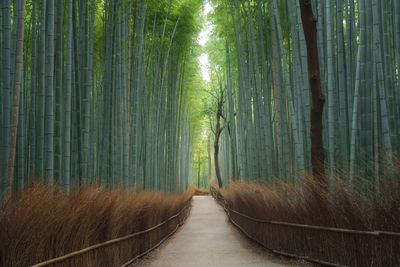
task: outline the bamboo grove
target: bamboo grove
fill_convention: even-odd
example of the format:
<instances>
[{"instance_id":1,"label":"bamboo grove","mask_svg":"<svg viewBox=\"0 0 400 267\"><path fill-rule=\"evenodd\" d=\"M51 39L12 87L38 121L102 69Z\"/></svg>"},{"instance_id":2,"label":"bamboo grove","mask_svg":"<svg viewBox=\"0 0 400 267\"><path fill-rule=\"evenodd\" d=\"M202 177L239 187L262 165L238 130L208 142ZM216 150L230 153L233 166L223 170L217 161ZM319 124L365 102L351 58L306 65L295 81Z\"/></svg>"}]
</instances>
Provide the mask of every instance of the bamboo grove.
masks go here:
<instances>
[{"instance_id":1,"label":"bamboo grove","mask_svg":"<svg viewBox=\"0 0 400 267\"><path fill-rule=\"evenodd\" d=\"M108 187L120 185L171 192L184 191L190 182L191 168L190 164L191 142L185 71L186 63L192 61L193 53L190 48L197 31L197 22L194 16L202 5L197 1L133 1L119 0L99 1L67 0L63 1L47 0L27 1L25 9L20 12L26 2L5 0L1 2L0 81L0 126L0 149L1 193L5 193L8 161L12 136L11 118L15 114L12 109L15 80L20 82L15 164L11 185L13 191L21 191L28 182L39 181L59 185L68 192L71 186L95 183ZM16 72L19 14L25 15L25 34L21 75L17 77Z\"/></svg>"},{"instance_id":2,"label":"bamboo grove","mask_svg":"<svg viewBox=\"0 0 400 267\"><path fill-rule=\"evenodd\" d=\"M221 67L225 72L219 80L223 85L225 125L222 137L220 161L225 185L231 180L272 180L276 177L295 182L299 170L311 171L310 144L310 117L311 99L309 81L306 44L303 30L299 4L298 0L238 0L220 1L214 0L215 11L213 17L215 28L214 41L221 43L219 53L213 53L214 73ZM398 1L371 0L341 0L331 1L317 0L311 2L317 21L317 34L321 81L325 99L323 118L323 140L326 157L326 172L331 184L338 175L351 183L360 184L363 192L384 191L378 178L384 175L391 185L398 186L392 174L392 164L399 149L400 82L399 78L400 38L400 5Z\"/></svg>"}]
</instances>

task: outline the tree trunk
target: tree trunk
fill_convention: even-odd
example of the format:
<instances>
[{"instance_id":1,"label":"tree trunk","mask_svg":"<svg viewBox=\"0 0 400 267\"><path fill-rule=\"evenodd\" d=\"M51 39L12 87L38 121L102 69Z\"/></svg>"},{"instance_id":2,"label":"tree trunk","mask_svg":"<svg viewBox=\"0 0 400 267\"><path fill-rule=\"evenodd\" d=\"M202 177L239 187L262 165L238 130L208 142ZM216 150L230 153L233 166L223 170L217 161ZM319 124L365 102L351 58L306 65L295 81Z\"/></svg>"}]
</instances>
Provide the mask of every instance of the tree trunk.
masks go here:
<instances>
[{"instance_id":1,"label":"tree trunk","mask_svg":"<svg viewBox=\"0 0 400 267\"><path fill-rule=\"evenodd\" d=\"M216 118L217 116L217 121L215 133L214 148L214 158L216 175L218 182L219 187L222 188L223 185L220 173L218 158L219 148L219 138L222 131L222 129L220 123L220 119L222 116L223 95L223 94L222 90L221 93L221 97L218 102L218 106L217 113Z\"/></svg>"},{"instance_id":2,"label":"tree trunk","mask_svg":"<svg viewBox=\"0 0 400 267\"><path fill-rule=\"evenodd\" d=\"M197 183L197 187L200 188L200 170L201 166L200 157L200 153L199 151L198 158L198 168Z\"/></svg>"},{"instance_id":3,"label":"tree trunk","mask_svg":"<svg viewBox=\"0 0 400 267\"><path fill-rule=\"evenodd\" d=\"M314 176L321 182L323 186L326 186L325 168L324 166L325 156L323 146L323 140L322 136L323 130L322 120L323 108L325 100L321 87L317 41L316 19L312 11L311 0L300 0L301 15L307 48L308 62L308 66L310 86L312 96L311 121L311 127L310 131L311 141L311 152L312 168Z\"/></svg>"},{"instance_id":4,"label":"tree trunk","mask_svg":"<svg viewBox=\"0 0 400 267\"><path fill-rule=\"evenodd\" d=\"M212 176L212 172L211 167L212 169L211 162L211 149L210 138L207 139L207 144L208 160L208 166L209 176L209 180L211 180Z\"/></svg>"}]
</instances>

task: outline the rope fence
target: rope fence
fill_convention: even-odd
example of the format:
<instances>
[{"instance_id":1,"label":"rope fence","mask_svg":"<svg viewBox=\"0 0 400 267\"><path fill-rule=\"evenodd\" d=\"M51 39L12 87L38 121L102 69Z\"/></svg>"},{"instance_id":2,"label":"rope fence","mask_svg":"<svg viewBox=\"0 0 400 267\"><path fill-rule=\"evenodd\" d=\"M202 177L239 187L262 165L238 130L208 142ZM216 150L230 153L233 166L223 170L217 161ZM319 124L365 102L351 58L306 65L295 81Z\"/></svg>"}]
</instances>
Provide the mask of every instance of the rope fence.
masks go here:
<instances>
[{"instance_id":1,"label":"rope fence","mask_svg":"<svg viewBox=\"0 0 400 267\"><path fill-rule=\"evenodd\" d=\"M182 208L179 212L160 223L152 227L142 231L133 233L125 236L110 240L97 244L88 247L56 258L50 259L40 263L30 266L33 267L39 267L46 266L67 261L81 255L112 245L126 241L153 231L160 228L165 225L169 222L175 219L179 219L186 209L187 209L192 205L189 203ZM131 260L121 266L127 266L132 263L139 258L147 254L156 248L162 243L175 233L178 229L184 222L190 213L188 211L187 214L176 226L175 229L166 236L160 240L157 244L148 249L144 252L136 256Z\"/></svg>"},{"instance_id":2,"label":"rope fence","mask_svg":"<svg viewBox=\"0 0 400 267\"><path fill-rule=\"evenodd\" d=\"M120 266L122 267L126 267L132 264L137 260L142 257L146 255L158 247L164 242L170 238L179 228L179 227L183 225L189 215L189 212L185 217L182 222L177 225L173 231L161 240L155 245L146 251L138 255L132 259Z\"/></svg>"},{"instance_id":3,"label":"rope fence","mask_svg":"<svg viewBox=\"0 0 400 267\"><path fill-rule=\"evenodd\" d=\"M298 238L305 238L307 234L314 235L321 233L325 235L328 233L335 235L331 240L338 239L345 243L345 240L350 240L360 245L365 245L364 241L377 242L376 240L383 242L381 238L386 237L389 244L387 247L391 248L400 246L400 233L396 232L382 231L365 231L350 229L329 227L301 224L277 221L257 219L230 208L226 201L220 193L215 188L211 186L210 191L213 196L216 200L224 209L231 223L250 239L271 251L278 254L320 264L326 266L342 267L351 265L346 265L330 262L313 257L303 255L299 255L295 253L291 253L273 248L275 246L268 246L267 243L271 243L280 245L285 242L281 240L275 242L265 237L262 237L258 234L250 234L249 231L257 232L257 228L269 225L267 230L263 230L263 233L267 233L273 236L273 232L286 231L293 229L299 229L297 230L293 230L293 236L297 235L302 236ZM379 250L385 249L386 248L381 248L377 245L373 246L369 245L370 251L373 255L377 255ZM250 222L255 226L249 227L247 231L237 220ZM343 235L354 236L354 237L346 239ZM325 247L316 242L315 246ZM299 250L306 251L305 249L294 248ZM393 265L378 265L381 266L395 266ZM322 239L322 234L317 235ZM350 257L355 255L348 254L349 258ZM275 234L277 238L280 234ZM233 217L237 217L235 221ZM394 258L393 261L397 262ZM308 233L303 232L308 231ZM398 257L398 255L393 256Z\"/></svg>"},{"instance_id":4,"label":"rope fence","mask_svg":"<svg viewBox=\"0 0 400 267\"><path fill-rule=\"evenodd\" d=\"M262 220L254 218L239 212L228 207L225 208L230 212L232 212L255 222L267 224L272 224L286 226L317 230L334 232L350 234L363 235L368 235L375 236L384 235L400 237L400 233L383 231L363 231L350 229L338 228L327 227L310 225L301 224L276 221Z\"/></svg>"}]
</instances>

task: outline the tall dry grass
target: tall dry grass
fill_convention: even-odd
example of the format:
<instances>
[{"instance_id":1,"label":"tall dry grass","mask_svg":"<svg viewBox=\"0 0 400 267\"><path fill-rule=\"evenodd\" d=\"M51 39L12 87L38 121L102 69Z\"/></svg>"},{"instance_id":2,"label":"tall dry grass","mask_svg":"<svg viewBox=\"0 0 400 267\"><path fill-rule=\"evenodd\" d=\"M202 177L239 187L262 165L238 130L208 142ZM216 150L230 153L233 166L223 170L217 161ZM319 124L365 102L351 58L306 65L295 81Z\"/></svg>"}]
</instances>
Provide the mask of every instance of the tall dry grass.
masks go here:
<instances>
[{"instance_id":1,"label":"tall dry grass","mask_svg":"<svg viewBox=\"0 0 400 267\"><path fill-rule=\"evenodd\" d=\"M59 191L52 190L49 185L40 185L36 184L26 189L18 199L13 199L3 205L0 215L0 266L28 266L97 244L136 232L145 230L160 223L178 212L189 203L194 192L195 188L189 188L184 194L169 196L161 193L147 192L136 192L119 188L109 191L97 186L83 186L67 195ZM101 248L62 263L56 266L118 266L151 247L176 228L177 224L181 222L190 209L186 209L176 220L171 220L165 225L150 233L139 236L120 243Z\"/></svg>"},{"instance_id":2,"label":"tall dry grass","mask_svg":"<svg viewBox=\"0 0 400 267\"><path fill-rule=\"evenodd\" d=\"M300 176L301 181L295 184L278 181L268 184L262 184L247 182L233 182L228 190L218 189L215 184L210 184L214 189L214 195L218 195L223 198L229 208L254 218L262 220L286 222L309 225L369 231L381 231L400 232L400 197L394 189L397 185L398 177L395 171L390 171L393 179L385 181L384 177L380 178L381 192L372 191L373 185L359 177L356 179L360 184L349 185L348 179L343 172L337 172L337 176L331 186L331 194L309 175L305 173ZM231 212L229 216L253 238L268 248L292 254L309 257L328 262L352 266L400 266L400 236L395 237L387 235L374 236L370 235L359 235L351 233L342 233L255 222Z\"/></svg>"}]
</instances>

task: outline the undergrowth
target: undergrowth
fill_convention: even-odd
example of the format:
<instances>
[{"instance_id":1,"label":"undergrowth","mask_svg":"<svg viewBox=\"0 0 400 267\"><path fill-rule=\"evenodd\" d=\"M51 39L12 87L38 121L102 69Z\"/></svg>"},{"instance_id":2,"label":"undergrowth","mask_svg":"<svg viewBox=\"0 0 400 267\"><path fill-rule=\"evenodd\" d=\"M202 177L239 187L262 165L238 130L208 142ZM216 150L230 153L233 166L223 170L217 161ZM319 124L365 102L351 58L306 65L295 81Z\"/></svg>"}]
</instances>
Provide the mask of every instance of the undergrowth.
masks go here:
<instances>
[{"instance_id":1,"label":"undergrowth","mask_svg":"<svg viewBox=\"0 0 400 267\"><path fill-rule=\"evenodd\" d=\"M393 171L390 183L388 177L380 177L380 191L374 190L373 185L364 180L362 184L348 184L348 179L343 172L337 175L331 182L329 192L316 181L308 173L302 173L295 183L277 180L272 183L236 182L231 183L228 190L221 189L214 183L210 184L224 200L229 208L256 219L271 221L285 222L308 225L368 231L386 231L400 233L400 198L395 189L397 185L399 176ZM270 249L333 263L351 266L400 266L400 236L382 235L377 236L308 229L282 225L254 222L231 211L231 218L251 236L266 247Z\"/></svg>"},{"instance_id":2,"label":"undergrowth","mask_svg":"<svg viewBox=\"0 0 400 267\"><path fill-rule=\"evenodd\" d=\"M36 184L26 189L22 195L3 204L0 215L0 266L28 266L97 244L133 233L145 230L160 223L180 211L184 206L188 205L195 190L192 186L184 194L169 196L161 193L147 192L137 192L119 188L109 191L97 186L84 186L74 190L69 194L54 190L48 185L42 185ZM119 266L130 259L150 248L175 229L178 223L180 223L190 209L187 209L176 219L170 221L165 225L149 233L119 243L95 250L59 264L56 266Z\"/></svg>"}]
</instances>

